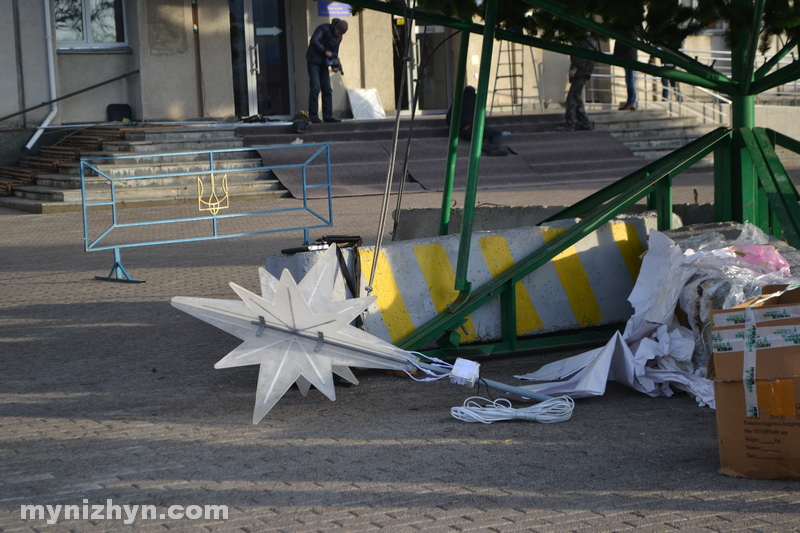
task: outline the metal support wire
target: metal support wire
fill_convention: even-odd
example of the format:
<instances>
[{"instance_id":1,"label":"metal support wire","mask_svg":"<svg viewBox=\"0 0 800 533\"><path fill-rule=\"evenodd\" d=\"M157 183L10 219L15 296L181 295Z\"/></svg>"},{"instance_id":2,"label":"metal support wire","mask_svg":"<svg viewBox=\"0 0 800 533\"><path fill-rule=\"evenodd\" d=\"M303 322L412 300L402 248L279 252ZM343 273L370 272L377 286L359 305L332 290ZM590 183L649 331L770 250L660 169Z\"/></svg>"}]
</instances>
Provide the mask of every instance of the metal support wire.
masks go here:
<instances>
[{"instance_id":1,"label":"metal support wire","mask_svg":"<svg viewBox=\"0 0 800 533\"><path fill-rule=\"evenodd\" d=\"M461 33L460 30L450 34L437 45L430 53L418 70L418 75L417 79L413 80L413 103L411 109L411 119L409 124L403 170L400 183L395 211L393 228L391 233L392 237L392 242L396 240L397 231L400 219L401 207L405 184L407 180L410 157L412 134L417 106L420 93L420 80L429 61L440 47L453 37ZM428 26L425 26L425 33L427 33Z\"/></svg>"},{"instance_id":2,"label":"metal support wire","mask_svg":"<svg viewBox=\"0 0 800 533\"><path fill-rule=\"evenodd\" d=\"M365 289L368 293L372 293L372 287L376 273L379 255L380 254L388 209L399 137L400 118L402 103L402 91L398 91L396 103L396 117L387 175L374 253L369 282ZM406 32L406 48L403 60L406 64L413 59L411 52L414 18L409 15L409 9L412 13L416 6L414 1L410 9L404 4L404 13ZM402 71L400 87L404 87L406 83L406 76L407 68L403 68Z\"/></svg>"}]
</instances>

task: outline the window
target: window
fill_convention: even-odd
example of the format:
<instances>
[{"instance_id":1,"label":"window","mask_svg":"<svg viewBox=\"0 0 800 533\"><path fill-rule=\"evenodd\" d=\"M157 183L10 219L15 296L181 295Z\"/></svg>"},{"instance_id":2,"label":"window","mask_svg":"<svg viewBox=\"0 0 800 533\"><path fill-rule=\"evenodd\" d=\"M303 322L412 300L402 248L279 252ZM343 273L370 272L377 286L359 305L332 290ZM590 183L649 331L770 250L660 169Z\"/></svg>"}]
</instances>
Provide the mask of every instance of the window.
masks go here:
<instances>
[{"instance_id":1,"label":"window","mask_svg":"<svg viewBox=\"0 0 800 533\"><path fill-rule=\"evenodd\" d=\"M56 40L59 48L85 47L94 48L102 48L118 46L126 44L126 39L123 16L123 0L55 0L54 4L55 26Z\"/></svg>"}]
</instances>

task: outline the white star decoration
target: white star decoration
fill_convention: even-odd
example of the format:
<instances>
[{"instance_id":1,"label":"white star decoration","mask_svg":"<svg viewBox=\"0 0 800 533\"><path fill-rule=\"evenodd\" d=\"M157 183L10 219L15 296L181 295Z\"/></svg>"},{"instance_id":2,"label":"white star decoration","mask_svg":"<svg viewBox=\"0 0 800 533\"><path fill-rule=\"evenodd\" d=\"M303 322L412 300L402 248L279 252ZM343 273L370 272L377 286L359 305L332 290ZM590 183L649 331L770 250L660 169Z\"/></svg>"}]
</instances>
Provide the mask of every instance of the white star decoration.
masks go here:
<instances>
[{"instance_id":1,"label":"white star decoration","mask_svg":"<svg viewBox=\"0 0 800 533\"><path fill-rule=\"evenodd\" d=\"M312 384L331 400L335 400L333 373L357 385L357 380L348 367L409 370L417 360L414 355L349 324L375 300L375 296L334 301L332 295L337 264L336 252L332 246L298 284L286 269L278 280L264 269L259 269L262 297L234 284L229 284L243 301L180 297L173 298L172 305L245 341L215 365L216 369L260 364L253 421L258 424L295 381L304 396Z\"/></svg>"}]
</instances>

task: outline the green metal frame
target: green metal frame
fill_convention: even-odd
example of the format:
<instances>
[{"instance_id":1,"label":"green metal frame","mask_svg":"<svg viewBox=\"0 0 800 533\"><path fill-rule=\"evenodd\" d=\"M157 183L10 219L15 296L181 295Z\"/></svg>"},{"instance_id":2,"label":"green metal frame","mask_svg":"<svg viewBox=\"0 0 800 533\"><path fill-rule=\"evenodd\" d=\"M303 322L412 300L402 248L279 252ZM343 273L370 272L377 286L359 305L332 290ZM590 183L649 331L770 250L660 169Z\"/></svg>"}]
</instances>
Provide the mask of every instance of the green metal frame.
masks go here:
<instances>
[{"instance_id":1,"label":"green metal frame","mask_svg":"<svg viewBox=\"0 0 800 533\"><path fill-rule=\"evenodd\" d=\"M758 179L757 183L755 223L770 234L782 237L787 243L796 248L800 248L800 204L798 204L798 192L774 150L774 145L779 137L784 146L796 150L800 148L800 143L774 131L761 128L742 128L737 133L749 152Z\"/></svg>"},{"instance_id":2,"label":"green metal frame","mask_svg":"<svg viewBox=\"0 0 800 533\"><path fill-rule=\"evenodd\" d=\"M419 350L435 341L442 347L431 352L450 357L459 354L459 329L468 315L497 297L501 297L501 342L492 344L483 344L478 347L466 347L469 353L496 354L559 346L572 345L576 337L572 332L569 339L554 337L519 339L516 333L515 284L643 198L652 197L658 203L666 206L671 196L663 185L716 149L718 145L729 141L731 130L720 128L651 163L551 217L547 221L578 217L582 217L579 222L472 293L460 304L439 315L396 343L401 348ZM667 209L659 210L659 227L670 228L672 211L671 201ZM608 338L589 331L585 338L577 337L579 345Z\"/></svg>"},{"instance_id":3,"label":"green metal frame","mask_svg":"<svg viewBox=\"0 0 800 533\"><path fill-rule=\"evenodd\" d=\"M792 39L769 61L756 70L754 64L765 0L754 0L753 19L737 28L741 44L733 53L731 78L678 51L656 47L604 26L589 15L578 18L550 0L522 0L528 4L602 36L620 41L676 67L667 67L618 58L612 55L505 30L495 27L498 0L486 0L485 26L378 0L347 0L350 5L397 15L462 31L453 101L454 115L460 114L469 34L483 35L483 41L473 139L482 139L493 39L501 39L563 54L572 55L706 88L728 95L731 100L732 130L719 129L648 165L551 218L583 217L580 222L490 282L473 292L467 274L480 166L480 142L471 144L467 185L455 283L459 294L448 310L397 343L403 348L420 349L435 341L440 348L433 351L446 356L462 354L493 354L596 342L608 337L609 331L587 331L576 334L519 339L516 334L515 283L644 197L649 207L657 211L659 229L670 229L672 219L672 179L707 154L714 153L715 217L717 221L751 222L796 247L800 246L800 196L774 152L775 144L800 153L800 143L776 132L755 128L755 95L800 77L800 61L777 69L778 62L799 43ZM499 295L501 299L502 341L471 347L461 347L459 329L468 315ZM458 136L457 120L451 126L439 234L448 234Z\"/></svg>"}]
</instances>

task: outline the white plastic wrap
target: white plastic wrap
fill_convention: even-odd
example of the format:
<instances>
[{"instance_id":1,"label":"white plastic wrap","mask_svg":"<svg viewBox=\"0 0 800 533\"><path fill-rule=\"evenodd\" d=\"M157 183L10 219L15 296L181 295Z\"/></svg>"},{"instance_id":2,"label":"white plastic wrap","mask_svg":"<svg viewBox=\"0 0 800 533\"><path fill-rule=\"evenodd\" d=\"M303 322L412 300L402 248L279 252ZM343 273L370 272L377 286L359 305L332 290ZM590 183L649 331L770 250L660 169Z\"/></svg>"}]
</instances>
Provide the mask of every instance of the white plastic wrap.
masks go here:
<instances>
[{"instance_id":1,"label":"white plastic wrap","mask_svg":"<svg viewBox=\"0 0 800 533\"><path fill-rule=\"evenodd\" d=\"M603 379L614 380L652 396L671 396L674 388L687 391L695 397L700 405L714 406L713 383L705 378L710 352L709 348L711 312L716 309L728 309L760 294L764 285L797 282L789 277L789 265L770 243L768 236L752 224L743 224L738 238L729 241L722 233L713 231L704 233L683 241L680 247L664 234L654 230L649 234L649 250L645 255L639 277L628 299L635 311L621 336L617 335L603 348L556 363L537 372L518 377L540 381L549 377L560 380L556 388L560 394L571 394L568 383L584 386L576 391L580 395L602 394L604 388L596 384ZM530 386L538 391L552 391L554 383ZM551 372L557 368L571 370L570 374L557 377ZM585 373L594 373L591 380Z\"/></svg>"}]
</instances>

